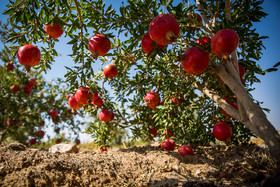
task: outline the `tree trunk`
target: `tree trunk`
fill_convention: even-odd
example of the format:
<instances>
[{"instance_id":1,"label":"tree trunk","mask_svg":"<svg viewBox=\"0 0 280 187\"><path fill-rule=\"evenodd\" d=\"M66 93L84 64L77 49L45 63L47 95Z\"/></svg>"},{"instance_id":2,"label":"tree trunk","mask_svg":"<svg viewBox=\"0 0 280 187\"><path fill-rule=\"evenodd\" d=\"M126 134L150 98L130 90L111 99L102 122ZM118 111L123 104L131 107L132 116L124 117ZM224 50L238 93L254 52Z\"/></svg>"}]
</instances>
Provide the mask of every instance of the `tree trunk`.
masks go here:
<instances>
[{"instance_id":1,"label":"tree trunk","mask_svg":"<svg viewBox=\"0 0 280 187\"><path fill-rule=\"evenodd\" d=\"M268 120L265 114L259 105L255 103L243 86L240 81L236 81L236 79L232 75L227 72L224 65L220 65L222 66L217 66L217 74L224 82L233 92L237 97L240 103L245 110L246 118L241 119L240 121L255 134L265 141L270 150L271 155L280 161L280 136L278 132L274 127ZM244 116L244 114L240 114L240 116ZM227 62L230 63L232 62ZM230 110L229 113L230 115Z\"/></svg>"}]
</instances>

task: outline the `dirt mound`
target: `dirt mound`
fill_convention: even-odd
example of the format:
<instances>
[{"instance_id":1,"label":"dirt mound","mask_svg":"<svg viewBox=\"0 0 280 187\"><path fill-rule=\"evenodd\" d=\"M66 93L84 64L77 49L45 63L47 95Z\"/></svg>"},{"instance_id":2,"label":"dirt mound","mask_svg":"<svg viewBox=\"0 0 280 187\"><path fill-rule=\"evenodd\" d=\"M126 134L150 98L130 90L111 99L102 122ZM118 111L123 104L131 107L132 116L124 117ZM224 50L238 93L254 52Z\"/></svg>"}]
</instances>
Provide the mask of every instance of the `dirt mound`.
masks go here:
<instances>
[{"instance_id":1,"label":"dirt mound","mask_svg":"<svg viewBox=\"0 0 280 187\"><path fill-rule=\"evenodd\" d=\"M2 149L0 157L0 186L228 186L238 186L242 185L249 186L261 186L265 184L264 182L275 182L272 180L267 180L266 176L276 168L275 164L267 155L267 150L258 146L251 145L249 146L228 146L194 147L194 155L182 157L176 152L163 151L160 147L148 146L131 148L105 152L100 154L92 151L83 151L76 154L53 154L47 151L41 150L20 151L8 149Z\"/></svg>"}]
</instances>

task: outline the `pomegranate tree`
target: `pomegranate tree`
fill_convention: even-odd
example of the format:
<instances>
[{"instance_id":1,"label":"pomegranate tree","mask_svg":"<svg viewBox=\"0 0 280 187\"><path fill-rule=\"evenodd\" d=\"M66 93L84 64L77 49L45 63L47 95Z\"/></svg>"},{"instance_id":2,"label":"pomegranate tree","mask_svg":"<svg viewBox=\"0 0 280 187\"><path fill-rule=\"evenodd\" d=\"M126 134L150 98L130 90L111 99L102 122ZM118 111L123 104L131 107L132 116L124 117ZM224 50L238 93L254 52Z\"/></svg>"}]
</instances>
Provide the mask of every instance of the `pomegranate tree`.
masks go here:
<instances>
[{"instance_id":1,"label":"pomegranate tree","mask_svg":"<svg viewBox=\"0 0 280 187\"><path fill-rule=\"evenodd\" d=\"M117 66L114 64L109 64L105 66L104 69L104 74L106 78L112 78L117 76L118 72Z\"/></svg>"},{"instance_id":2,"label":"pomegranate tree","mask_svg":"<svg viewBox=\"0 0 280 187\"><path fill-rule=\"evenodd\" d=\"M44 28L44 29L49 36L55 39L59 38L63 33L64 32L62 28L57 24L55 23L51 23L53 24L46 25Z\"/></svg>"},{"instance_id":3,"label":"pomegranate tree","mask_svg":"<svg viewBox=\"0 0 280 187\"><path fill-rule=\"evenodd\" d=\"M214 127L212 133L215 138L221 141L229 141L231 136L232 136L232 131L229 125L225 122L222 121L214 125Z\"/></svg>"},{"instance_id":4,"label":"pomegranate tree","mask_svg":"<svg viewBox=\"0 0 280 187\"><path fill-rule=\"evenodd\" d=\"M39 49L37 47L30 44L26 44L28 45L21 46L18 51L17 53L17 57L20 64L25 66L26 70L29 71L30 71L30 68L35 66L38 65L41 59L41 53Z\"/></svg>"},{"instance_id":5,"label":"pomegranate tree","mask_svg":"<svg viewBox=\"0 0 280 187\"><path fill-rule=\"evenodd\" d=\"M179 25L176 19L170 14L161 14L153 19L149 26L149 30L148 32L150 36L151 39L159 45L164 46L169 44L175 41L179 35L180 29Z\"/></svg>"},{"instance_id":6,"label":"pomegranate tree","mask_svg":"<svg viewBox=\"0 0 280 187\"><path fill-rule=\"evenodd\" d=\"M173 151L175 148L175 144L174 140L170 139L166 139L161 143L161 147L165 150L168 150Z\"/></svg>"},{"instance_id":7,"label":"pomegranate tree","mask_svg":"<svg viewBox=\"0 0 280 187\"><path fill-rule=\"evenodd\" d=\"M150 37L149 33L148 33L144 34L144 35L141 41L141 46L143 51L148 54L156 47L158 47L158 48L163 50L166 47L163 45L157 45Z\"/></svg>"},{"instance_id":8,"label":"pomegranate tree","mask_svg":"<svg viewBox=\"0 0 280 187\"><path fill-rule=\"evenodd\" d=\"M104 56L111 48L111 43L108 37L102 34L98 34L93 36L89 39L88 46L89 49L93 55L94 58L97 58L99 56Z\"/></svg>"},{"instance_id":9,"label":"pomegranate tree","mask_svg":"<svg viewBox=\"0 0 280 187\"><path fill-rule=\"evenodd\" d=\"M188 155L193 155L194 154L191 146L189 145L183 145L178 149L178 153L183 156Z\"/></svg>"},{"instance_id":10,"label":"pomegranate tree","mask_svg":"<svg viewBox=\"0 0 280 187\"><path fill-rule=\"evenodd\" d=\"M81 87L76 90L75 97L76 101L81 104L86 105L87 105L98 98L98 92L96 91L94 91L94 95L90 92L90 88L88 87L82 86L84 87Z\"/></svg>"},{"instance_id":11,"label":"pomegranate tree","mask_svg":"<svg viewBox=\"0 0 280 187\"><path fill-rule=\"evenodd\" d=\"M190 48L183 54L182 61L181 63L185 71L189 74L198 75L204 72L207 67L208 67L209 61L209 55L206 53L205 53L196 47L191 47L193 48Z\"/></svg>"},{"instance_id":12,"label":"pomegranate tree","mask_svg":"<svg viewBox=\"0 0 280 187\"><path fill-rule=\"evenodd\" d=\"M239 37L235 31L228 29L224 29L219 31L213 36L211 43L211 47L212 51L216 56L226 58L236 50L238 46L239 42Z\"/></svg>"},{"instance_id":13,"label":"pomegranate tree","mask_svg":"<svg viewBox=\"0 0 280 187\"><path fill-rule=\"evenodd\" d=\"M145 104L146 102L148 106L153 109L157 107L156 106L160 103L160 99L158 94L156 92L152 91L145 94L147 95L144 97Z\"/></svg>"}]
</instances>

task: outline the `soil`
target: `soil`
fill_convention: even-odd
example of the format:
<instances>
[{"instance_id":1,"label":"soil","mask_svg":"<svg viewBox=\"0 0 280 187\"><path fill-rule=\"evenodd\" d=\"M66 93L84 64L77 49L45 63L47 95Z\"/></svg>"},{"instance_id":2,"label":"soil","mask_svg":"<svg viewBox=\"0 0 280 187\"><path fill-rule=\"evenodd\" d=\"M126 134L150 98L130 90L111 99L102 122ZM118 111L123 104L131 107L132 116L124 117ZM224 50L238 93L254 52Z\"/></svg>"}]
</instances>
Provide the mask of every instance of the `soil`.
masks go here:
<instances>
[{"instance_id":1,"label":"soil","mask_svg":"<svg viewBox=\"0 0 280 187\"><path fill-rule=\"evenodd\" d=\"M280 183L280 171L278 167L272 159L268 157L268 150L257 145L239 146L223 146L193 147L194 151L194 155L182 156L175 151L164 151L158 146L153 146L149 146L126 148L128 149L110 150L108 152L98 153L95 151L81 151L78 153L72 153L64 154L58 153L54 154L44 150L31 150L21 151L4 147L0 148L0 186L142 186L247 186L272 186Z\"/></svg>"}]
</instances>

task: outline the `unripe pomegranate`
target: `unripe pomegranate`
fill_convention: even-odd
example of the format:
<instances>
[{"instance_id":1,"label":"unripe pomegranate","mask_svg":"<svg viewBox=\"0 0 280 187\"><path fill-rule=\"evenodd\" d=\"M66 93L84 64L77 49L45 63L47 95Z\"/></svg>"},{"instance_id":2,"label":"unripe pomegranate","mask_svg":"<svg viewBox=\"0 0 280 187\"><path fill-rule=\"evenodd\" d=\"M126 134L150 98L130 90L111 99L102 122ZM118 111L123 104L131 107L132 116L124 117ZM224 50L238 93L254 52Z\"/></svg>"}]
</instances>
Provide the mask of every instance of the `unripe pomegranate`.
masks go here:
<instances>
[{"instance_id":1,"label":"unripe pomegranate","mask_svg":"<svg viewBox=\"0 0 280 187\"><path fill-rule=\"evenodd\" d=\"M99 119L104 122L106 122L111 121L114 117L114 116L113 112L109 111L110 110L102 109L104 110L100 111L99 115Z\"/></svg>"},{"instance_id":2,"label":"unripe pomegranate","mask_svg":"<svg viewBox=\"0 0 280 187\"><path fill-rule=\"evenodd\" d=\"M75 98L78 103L85 105L87 105L93 101L95 101L98 97L98 92L96 91L94 91L94 95L91 93L89 87L84 87L86 86L78 88L75 94Z\"/></svg>"},{"instance_id":3,"label":"unripe pomegranate","mask_svg":"<svg viewBox=\"0 0 280 187\"><path fill-rule=\"evenodd\" d=\"M103 103L103 102L102 98L98 97L97 99L92 102L92 104L93 104L99 107L100 109L102 107Z\"/></svg>"},{"instance_id":4,"label":"unripe pomegranate","mask_svg":"<svg viewBox=\"0 0 280 187\"><path fill-rule=\"evenodd\" d=\"M156 128L152 128L150 129L151 133L151 135L152 133L154 137L157 137L158 133L157 135L157 129Z\"/></svg>"},{"instance_id":5,"label":"unripe pomegranate","mask_svg":"<svg viewBox=\"0 0 280 187\"><path fill-rule=\"evenodd\" d=\"M52 118L56 118L58 115L58 111L53 109L51 110L50 110L49 114Z\"/></svg>"},{"instance_id":6,"label":"unripe pomegranate","mask_svg":"<svg viewBox=\"0 0 280 187\"><path fill-rule=\"evenodd\" d=\"M104 146L102 146L98 148L97 151L99 153L106 152L107 150L108 149Z\"/></svg>"},{"instance_id":7,"label":"unripe pomegranate","mask_svg":"<svg viewBox=\"0 0 280 187\"><path fill-rule=\"evenodd\" d=\"M217 139L221 141L227 140L227 142L230 138L232 134L232 131L229 125L225 122L222 121L216 124L215 125L212 132L213 136Z\"/></svg>"},{"instance_id":8,"label":"unripe pomegranate","mask_svg":"<svg viewBox=\"0 0 280 187\"><path fill-rule=\"evenodd\" d=\"M10 85L10 91L11 89L14 93L15 92L19 91L19 87L16 85L12 85L11 87Z\"/></svg>"},{"instance_id":9,"label":"unripe pomegranate","mask_svg":"<svg viewBox=\"0 0 280 187\"><path fill-rule=\"evenodd\" d=\"M216 56L226 58L233 52L237 49L239 42L239 38L236 32L232 30L228 29L224 29L219 31L213 36L211 43L211 47L212 51Z\"/></svg>"},{"instance_id":10,"label":"unripe pomegranate","mask_svg":"<svg viewBox=\"0 0 280 187\"><path fill-rule=\"evenodd\" d=\"M174 140L170 139L166 139L161 143L161 147L165 150L169 150L173 151L175 148L175 144Z\"/></svg>"},{"instance_id":11,"label":"unripe pomegranate","mask_svg":"<svg viewBox=\"0 0 280 187\"><path fill-rule=\"evenodd\" d=\"M178 149L178 153L183 156L188 155L193 155L193 151L191 146L189 145L183 145Z\"/></svg>"},{"instance_id":12,"label":"unripe pomegranate","mask_svg":"<svg viewBox=\"0 0 280 187\"><path fill-rule=\"evenodd\" d=\"M13 61L9 62L7 62L6 65L8 71L10 71L14 69Z\"/></svg>"},{"instance_id":13,"label":"unripe pomegranate","mask_svg":"<svg viewBox=\"0 0 280 187\"><path fill-rule=\"evenodd\" d=\"M29 78L28 81L28 85L31 86L36 86L37 82L36 78Z\"/></svg>"},{"instance_id":14,"label":"unripe pomegranate","mask_svg":"<svg viewBox=\"0 0 280 187\"><path fill-rule=\"evenodd\" d=\"M23 85L24 93L29 94L32 92L32 86L28 85L29 84L25 84Z\"/></svg>"},{"instance_id":15,"label":"unripe pomegranate","mask_svg":"<svg viewBox=\"0 0 280 187\"><path fill-rule=\"evenodd\" d=\"M199 49L197 47L193 47L191 48L190 48L183 54L182 61L181 63L185 71L189 74L198 75L204 72L207 67L208 67L209 61L209 56L208 54L203 52Z\"/></svg>"},{"instance_id":16,"label":"unripe pomegranate","mask_svg":"<svg viewBox=\"0 0 280 187\"><path fill-rule=\"evenodd\" d=\"M93 57L96 58L99 56L104 56L111 48L111 43L108 37L102 34L98 34L93 36L89 39L88 45L89 49L93 54Z\"/></svg>"},{"instance_id":17,"label":"unripe pomegranate","mask_svg":"<svg viewBox=\"0 0 280 187\"><path fill-rule=\"evenodd\" d=\"M47 25L44 27L44 29L50 37L51 37L55 39L59 38L63 33L64 32L62 28L58 25L55 23Z\"/></svg>"},{"instance_id":18,"label":"unripe pomegranate","mask_svg":"<svg viewBox=\"0 0 280 187\"><path fill-rule=\"evenodd\" d=\"M171 43L175 41L179 35L180 29L179 25L177 21L172 15L168 14L163 14L154 18L150 24L148 33L149 33L151 39L159 45L165 46L166 45Z\"/></svg>"},{"instance_id":19,"label":"unripe pomegranate","mask_svg":"<svg viewBox=\"0 0 280 187\"><path fill-rule=\"evenodd\" d=\"M21 46L18 51L17 53L17 57L20 64L25 66L26 70L29 72L31 67L38 65L41 59L41 55L40 51L37 47L30 44L26 44L28 45Z\"/></svg>"},{"instance_id":20,"label":"unripe pomegranate","mask_svg":"<svg viewBox=\"0 0 280 187\"><path fill-rule=\"evenodd\" d=\"M74 95L73 95L69 97L68 102L69 106L73 109L79 109L84 105L79 103L80 102L77 102Z\"/></svg>"},{"instance_id":21,"label":"unripe pomegranate","mask_svg":"<svg viewBox=\"0 0 280 187\"><path fill-rule=\"evenodd\" d=\"M142 39L141 42L141 46L143 51L148 54L156 47L157 47L163 50L166 47L163 45L157 45L150 37L149 33L146 33Z\"/></svg>"},{"instance_id":22,"label":"unripe pomegranate","mask_svg":"<svg viewBox=\"0 0 280 187\"><path fill-rule=\"evenodd\" d=\"M160 99L158 94L156 92L152 91L145 94L147 95L144 97L145 104L146 102L148 106L153 109L157 107L156 106L160 103Z\"/></svg>"},{"instance_id":23,"label":"unripe pomegranate","mask_svg":"<svg viewBox=\"0 0 280 187\"><path fill-rule=\"evenodd\" d=\"M201 26L200 26L195 22L196 20L198 23L202 24L202 19L200 15L196 13L191 13L193 14L188 14L188 19L192 20L190 22L191 23L186 26L192 29L191 30L199 29L197 30L199 30ZM193 20L194 20L195 20L194 22Z\"/></svg>"},{"instance_id":24,"label":"unripe pomegranate","mask_svg":"<svg viewBox=\"0 0 280 187\"><path fill-rule=\"evenodd\" d=\"M104 69L104 74L106 78L112 78L117 76L118 72L117 66L114 64L109 64L105 66Z\"/></svg>"}]
</instances>

